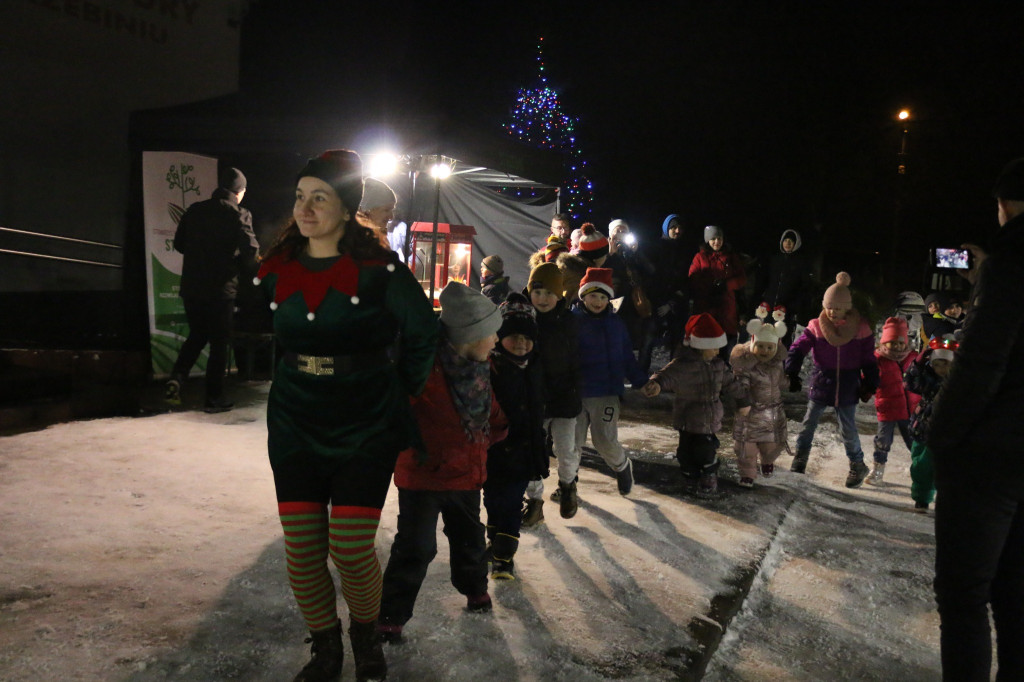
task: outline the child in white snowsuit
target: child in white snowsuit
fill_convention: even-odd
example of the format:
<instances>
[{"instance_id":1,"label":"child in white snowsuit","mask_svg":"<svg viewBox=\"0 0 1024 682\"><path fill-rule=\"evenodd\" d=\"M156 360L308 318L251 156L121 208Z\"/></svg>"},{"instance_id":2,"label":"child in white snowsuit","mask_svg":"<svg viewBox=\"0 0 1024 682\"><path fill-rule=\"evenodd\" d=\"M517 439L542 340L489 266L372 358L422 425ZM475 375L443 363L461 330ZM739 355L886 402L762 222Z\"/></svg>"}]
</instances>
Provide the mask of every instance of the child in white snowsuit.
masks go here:
<instances>
[{"instance_id":1,"label":"child in white snowsuit","mask_svg":"<svg viewBox=\"0 0 1024 682\"><path fill-rule=\"evenodd\" d=\"M757 309L756 316L745 326L750 336L749 342L735 346L731 354L731 368L738 382L744 387L750 402L749 414L736 414L733 434L741 487L752 488L757 475L759 457L761 475L766 478L773 476L775 460L784 450L788 451L786 418L782 397L782 393L788 385L784 367L786 348L782 340L788 330L784 322L785 310L773 312L773 320L767 320L768 312L767 304L763 304Z\"/></svg>"}]
</instances>

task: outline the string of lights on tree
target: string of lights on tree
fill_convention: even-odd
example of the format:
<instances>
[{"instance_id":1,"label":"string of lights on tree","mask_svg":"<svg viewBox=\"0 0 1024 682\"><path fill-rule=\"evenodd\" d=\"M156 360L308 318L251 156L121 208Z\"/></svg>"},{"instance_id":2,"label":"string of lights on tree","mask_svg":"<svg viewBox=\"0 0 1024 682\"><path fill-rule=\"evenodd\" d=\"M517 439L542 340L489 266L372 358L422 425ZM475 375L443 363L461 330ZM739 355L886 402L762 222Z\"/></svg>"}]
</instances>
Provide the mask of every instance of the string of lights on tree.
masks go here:
<instances>
[{"instance_id":1,"label":"string of lights on tree","mask_svg":"<svg viewBox=\"0 0 1024 682\"><path fill-rule=\"evenodd\" d=\"M575 129L578 121L563 110L557 91L547 84L543 54L543 38L539 38L537 49L538 79L532 88L520 88L511 115L512 120L502 127L511 135L523 142L542 148L556 150L564 155L565 180L563 184L562 210L569 213L574 220L589 218L593 199L593 184L587 176L587 163L577 145Z\"/></svg>"}]
</instances>

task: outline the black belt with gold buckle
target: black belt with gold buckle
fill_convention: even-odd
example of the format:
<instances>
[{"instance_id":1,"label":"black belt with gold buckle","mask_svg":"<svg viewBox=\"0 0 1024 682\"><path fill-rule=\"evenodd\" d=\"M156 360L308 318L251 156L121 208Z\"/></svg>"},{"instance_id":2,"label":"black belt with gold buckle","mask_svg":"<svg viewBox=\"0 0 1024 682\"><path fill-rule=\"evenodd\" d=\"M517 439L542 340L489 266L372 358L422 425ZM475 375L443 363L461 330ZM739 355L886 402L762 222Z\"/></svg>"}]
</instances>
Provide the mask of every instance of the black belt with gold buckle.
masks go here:
<instances>
[{"instance_id":1,"label":"black belt with gold buckle","mask_svg":"<svg viewBox=\"0 0 1024 682\"><path fill-rule=\"evenodd\" d=\"M390 362L387 351L381 350L367 353L337 356L316 356L290 352L286 352L283 357L283 362L287 365L307 374L318 376L331 376L350 373L358 369L367 369L385 365Z\"/></svg>"}]
</instances>

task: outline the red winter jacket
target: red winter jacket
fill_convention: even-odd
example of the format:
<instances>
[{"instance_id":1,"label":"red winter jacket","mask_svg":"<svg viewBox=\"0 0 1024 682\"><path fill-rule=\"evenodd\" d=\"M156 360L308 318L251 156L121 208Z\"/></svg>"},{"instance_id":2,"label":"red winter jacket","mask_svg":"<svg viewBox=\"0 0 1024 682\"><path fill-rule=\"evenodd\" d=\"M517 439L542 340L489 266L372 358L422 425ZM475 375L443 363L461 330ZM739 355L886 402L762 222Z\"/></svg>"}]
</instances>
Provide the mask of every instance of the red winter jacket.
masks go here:
<instances>
[{"instance_id":1,"label":"red winter jacket","mask_svg":"<svg viewBox=\"0 0 1024 682\"><path fill-rule=\"evenodd\" d=\"M878 421L896 421L909 420L922 396L904 389L903 375L918 356L917 351L911 350L907 357L900 363L880 355L878 351L875 352L879 371L879 386L875 395L875 404Z\"/></svg>"},{"instance_id":2,"label":"red winter jacket","mask_svg":"<svg viewBox=\"0 0 1024 682\"><path fill-rule=\"evenodd\" d=\"M705 244L694 257L689 270L689 279L691 294L694 303L693 314L706 312L712 315L728 335L738 334L738 315L735 291L743 288L746 283L746 274L739 257L735 252L724 250L714 251ZM719 287L714 284L721 281Z\"/></svg>"},{"instance_id":3,"label":"red winter jacket","mask_svg":"<svg viewBox=\"0 0 1024 682\"><path fill-rule=\"evenodd\" d=\"M491 445L504 439L508 430L507 420L492 392L489 438L477 444L471 441L464 428L453 401L440 359L436 359L423 392L412 400L412 407L426 451L406 450L399 454L394 474L395 485L401 489L435 491L481 489L486 479L487 450Z\"/></svg>"}]
</instances>

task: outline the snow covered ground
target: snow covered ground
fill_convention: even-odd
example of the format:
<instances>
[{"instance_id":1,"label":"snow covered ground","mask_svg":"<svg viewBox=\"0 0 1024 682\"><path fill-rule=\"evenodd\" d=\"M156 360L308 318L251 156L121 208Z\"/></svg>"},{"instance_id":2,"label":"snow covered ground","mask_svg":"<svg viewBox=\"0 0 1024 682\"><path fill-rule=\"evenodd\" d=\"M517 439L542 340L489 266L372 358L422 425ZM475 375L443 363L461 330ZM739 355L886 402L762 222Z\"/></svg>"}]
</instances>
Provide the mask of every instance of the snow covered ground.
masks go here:
<instances>
[{"instance_id":1,"label":"snow covered ground","mask_svg":"<svg viewBox=\"0 0 1024 682\"><path fill-rule=\"evenodd\" d=\"M668 428L670 397L648 400L630 392L620 435L636 461L637 486L628 498L620 497L608 470L593 457L581 473L581 510L572 521L559 518L556 503L546 503L546 524L523 534L515 583L492 584L493 614L469 614L448 580L447 544L443 535L402 645L385 646L392 680L868 680L938 680L938 623L931 588L934 542L932 517L909 512L909 453L901 443L894 444L884 487L849 491L843 486L847 465L834 420L822 421L806 477L788 473L789 456L783 456L779 474L748 492L736 486L731 441L723 434L723 493L710 502L683 492L674 458L675 432ZM289 680L308 658L303 625L286 584L281 535L265 446L265 383L241 384L245 397L234 411L216 415L187 411L69 423L0 439L0 681L51 680ZM377 550L386 563L398 505L393 489L383 515ZM862 443L870 458L874 416L871 406L862 406ZM790 417L798 420L802 406L794 399ZM353 679L350 659L343 679Z\"/></svg>"}]
</instances>

